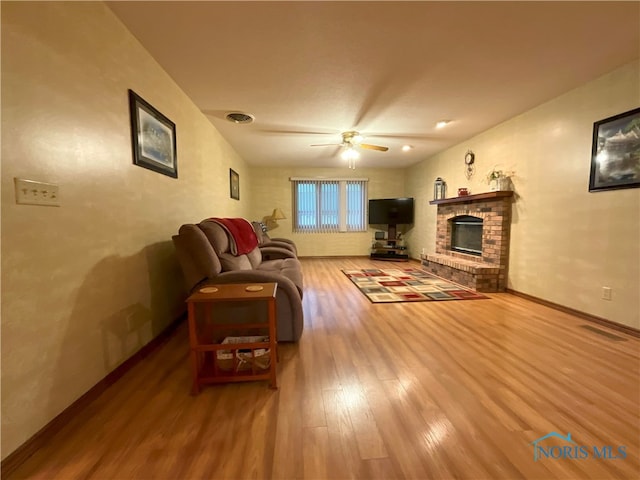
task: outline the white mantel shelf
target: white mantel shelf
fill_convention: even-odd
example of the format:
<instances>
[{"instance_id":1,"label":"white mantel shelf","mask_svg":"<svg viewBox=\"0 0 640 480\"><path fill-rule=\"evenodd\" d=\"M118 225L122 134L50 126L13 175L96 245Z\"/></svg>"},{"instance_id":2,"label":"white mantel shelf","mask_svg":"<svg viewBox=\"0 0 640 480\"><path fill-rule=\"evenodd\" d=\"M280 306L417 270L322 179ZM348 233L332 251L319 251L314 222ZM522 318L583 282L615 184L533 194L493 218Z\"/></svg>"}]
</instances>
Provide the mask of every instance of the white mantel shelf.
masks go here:
<instances>
[{"instance_id":1,"label":"white mantel shelf","mask_svg":"<svg viewBox=\"0 0 640 480\"><path fill-rule=\"evenodd\" d=\"M514 193L513 191L492 191L494 192L489 192L471 195L467 195L453 198L440 199L429 201L429 205L456 204L463 204L470 203L474 201L479 201L495 199L507 197L512 197Z\"/></svg>"}]
</instances>

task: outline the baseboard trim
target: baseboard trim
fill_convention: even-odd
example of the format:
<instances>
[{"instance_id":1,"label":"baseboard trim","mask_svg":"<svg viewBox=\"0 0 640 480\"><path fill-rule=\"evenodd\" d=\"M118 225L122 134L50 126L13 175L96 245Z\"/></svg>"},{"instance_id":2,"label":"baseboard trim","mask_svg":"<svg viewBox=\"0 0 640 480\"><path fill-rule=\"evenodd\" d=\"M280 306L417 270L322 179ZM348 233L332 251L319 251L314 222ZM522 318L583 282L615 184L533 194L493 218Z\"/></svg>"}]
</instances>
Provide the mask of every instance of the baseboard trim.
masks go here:
<instances>
[{"instance_id":1,"label":"baseboard trim","mask_svg":"<svg viewBox=\"0 0 640 480\"><path fill-rule=\"evenodd\" d=\"M514 295L534 302L563 312L568 313L583 319L630 335L636 337L640 338L640 330L593 315L577 310L527 294L507 288L506 292Z\"/></svg>"},{"instance_id":2,"label":"baseboard trim","mask_svg":"<svg viewBox=\"0 0 640 480\"><path fill-rule=\"evenodd\" d=\"M170 338L177 328L186 318L186 314L183 314L169 325L148 343L112 371L64 410L2 461L0 465L0 477L5 478L11 474L40 448L46 443L65 425L102 394L108 388Z\"/></svg>"}]
</instances>

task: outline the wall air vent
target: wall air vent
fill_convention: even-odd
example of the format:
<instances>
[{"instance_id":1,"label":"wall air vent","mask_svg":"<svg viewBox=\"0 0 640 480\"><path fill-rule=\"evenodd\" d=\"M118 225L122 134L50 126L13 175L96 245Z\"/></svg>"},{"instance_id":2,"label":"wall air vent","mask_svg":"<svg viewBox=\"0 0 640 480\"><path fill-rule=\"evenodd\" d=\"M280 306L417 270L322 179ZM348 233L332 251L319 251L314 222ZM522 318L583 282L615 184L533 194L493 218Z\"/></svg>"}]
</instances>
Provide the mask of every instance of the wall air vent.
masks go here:
<instances>
[{"instance_id":1,"label":"wall air vent","mask_svg":"<svg viewBox=\"0 0 640 480\"><path fill-rule=\"evenodd\" d=\"M240 124L246 124L254 122L254 116L247 114L239 112L232 112L227 114L225 118L229 121L233 123Z\"/></svg>"}]
</instances>

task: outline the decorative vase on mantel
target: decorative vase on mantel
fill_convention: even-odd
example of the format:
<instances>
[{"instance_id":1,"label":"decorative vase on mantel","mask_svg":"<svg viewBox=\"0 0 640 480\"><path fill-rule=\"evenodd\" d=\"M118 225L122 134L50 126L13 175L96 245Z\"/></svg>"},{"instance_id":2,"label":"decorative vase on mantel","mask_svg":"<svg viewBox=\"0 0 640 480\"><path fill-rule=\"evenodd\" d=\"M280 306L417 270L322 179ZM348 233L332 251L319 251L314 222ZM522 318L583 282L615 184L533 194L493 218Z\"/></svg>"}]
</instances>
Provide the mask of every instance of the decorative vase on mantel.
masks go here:
<instances>
[{"instance_id":1,"label":"decorative vase on mantel","mask_svg":"<svg viewBox=\"0 0 640 480\"><path fill-rule=\"evenodd\" d=\"M511 185L510 178L506 176L500 176L490 181L490 191L504 191L511 190Z\"/></svg>"}]
</instances>

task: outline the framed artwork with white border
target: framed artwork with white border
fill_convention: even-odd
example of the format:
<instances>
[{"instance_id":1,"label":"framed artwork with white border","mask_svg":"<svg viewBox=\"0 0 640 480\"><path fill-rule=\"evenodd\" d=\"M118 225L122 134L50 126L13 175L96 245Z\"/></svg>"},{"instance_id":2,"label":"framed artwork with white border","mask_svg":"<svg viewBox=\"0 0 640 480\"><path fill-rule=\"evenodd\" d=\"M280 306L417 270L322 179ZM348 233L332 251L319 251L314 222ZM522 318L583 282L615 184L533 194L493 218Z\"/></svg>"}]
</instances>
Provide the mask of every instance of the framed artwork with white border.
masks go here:
<instances>
[{"instance_id":1,"label":"framed artwork with white border","mask_svg":"<svg viewBox=\"0 0 640 480\"><path fill-rule=\"evenodd\" d=\"M133 154L133 163L137 165L174 178L178 178L177 167L176 140L176 127L174 123L134 92L129 89L129 99Z\"/></svg>"}]
</instances>

